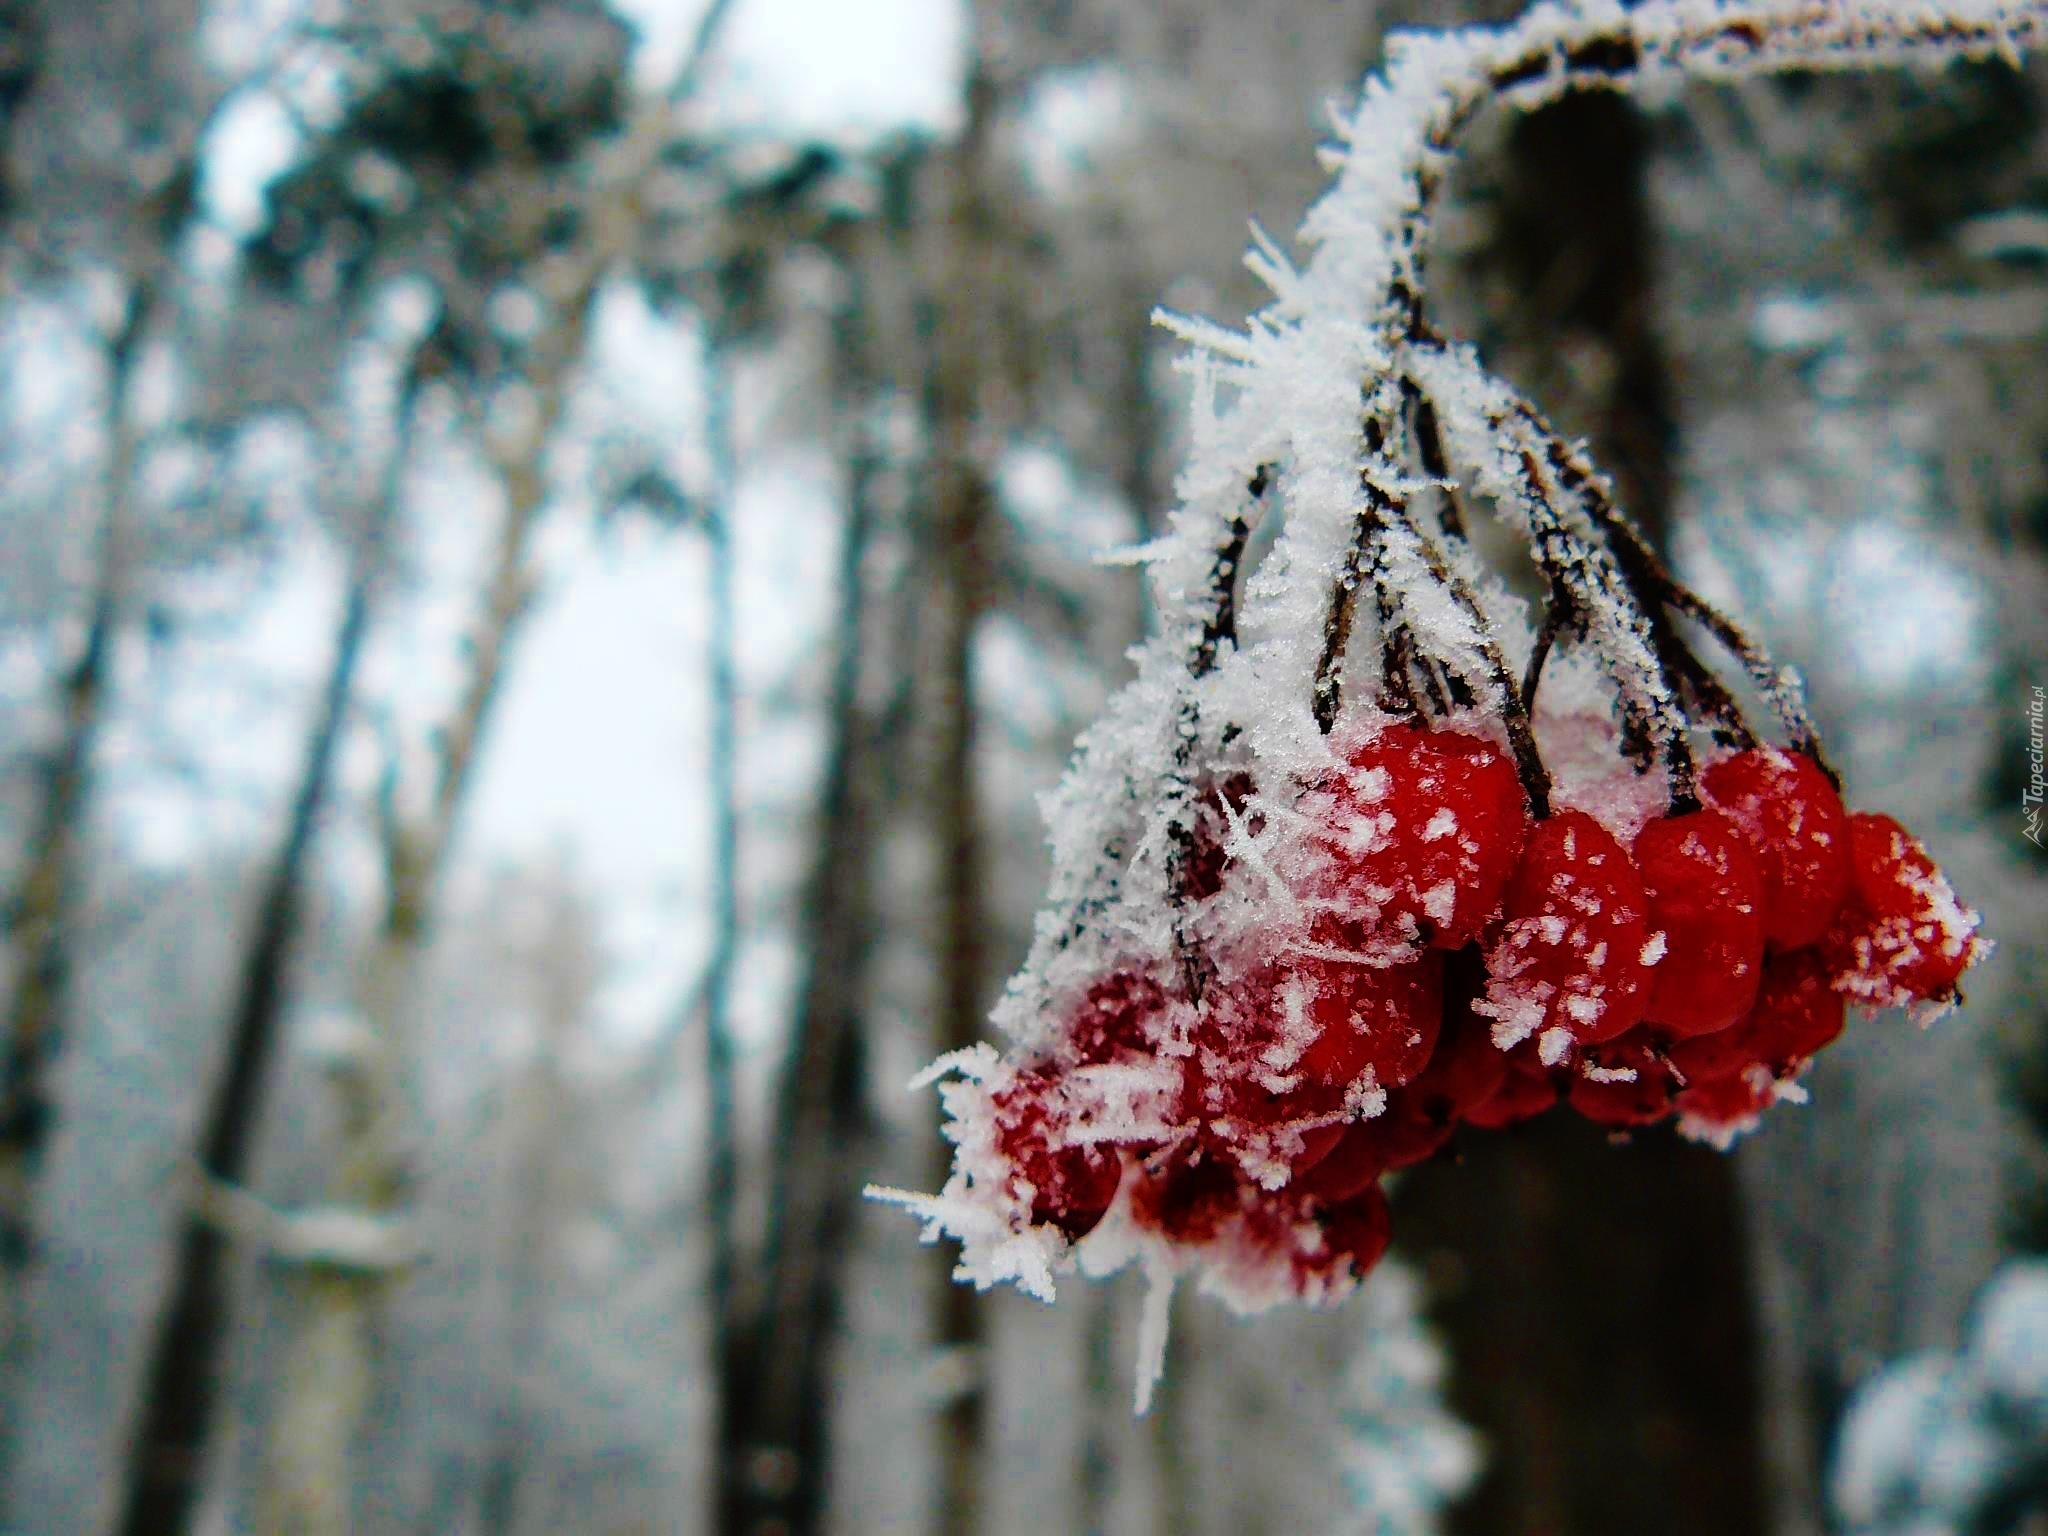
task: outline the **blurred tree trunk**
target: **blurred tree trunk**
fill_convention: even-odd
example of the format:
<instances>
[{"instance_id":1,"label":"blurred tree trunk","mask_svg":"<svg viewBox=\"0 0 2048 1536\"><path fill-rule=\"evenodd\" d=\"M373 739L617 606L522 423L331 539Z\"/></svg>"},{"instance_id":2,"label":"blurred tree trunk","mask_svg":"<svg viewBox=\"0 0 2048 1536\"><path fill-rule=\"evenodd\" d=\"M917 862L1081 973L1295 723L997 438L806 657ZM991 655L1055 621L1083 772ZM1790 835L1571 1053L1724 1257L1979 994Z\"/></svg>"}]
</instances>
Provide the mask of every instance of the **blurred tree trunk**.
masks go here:
<instances>
[{"instance_id":1,"label":"blurred tree trunk","mask_svg":"<svg viewBox=\"0 0 2048 1536\"><path fill-rule=\"evenodd\" d=\"M731 386L720 347L706 343L707 437L711 461L711 482L701 514L706 542L710 717L707 723L708 782L713 828L712 948L701 984L707 1108L706 1225L711 1245L708 1305L715 1362L737 1335L746 1250L739 1224L740 1165L735 1043L731 1031L731 977L739 946L737 759L739 730L733 596ZM714 1481L725 1475L724 1456L714 1447ZM721 1424L733 1407L721 1390Z\"/></svg>"},{"instance_id":2,"label":"blurred tree trunk","mask_svg":"<svg viewBox=\"0 0 2048 1536\"><path fill-rule=\"evenodd\" d=\"M109 693L118 630L136 551L132 509L138 438L132 394L140 350L157 299L152 282L131 285L119 321L105 348L104 448L92 595L79 651L62 679L59 736L39 783L40 800L19 880L4 909L14 968L5 1007L4 1065L0 1065L0 1422L9 1414L22 1338L21 1293L36 1246L35 1183L54 1119L52 1072L70 991L77 913L84 877L81 861L94 780L94 750ZM6 1438L0 1435L0 1462L4 1462Z\"/></svg>"},{"instance_id":3,"label":"blurred tree trunk","mask_svg":"<svg viewBox=\"0 0 2048 1536\"><path fill-rule=\"evenodd\" d=\"M231 1017L225 1068L203 1116L198 1171L222 1185L240 1185L247 1175L257 1120L286 1002L289 964L313 841L386 561L408 449L424 358L414 355L402 385L392 451L352 553L349 585L327 675L280 849L264 882ZM130 1454L120 1529L129 1536L183 1531L199 1494L227 1323L226 1233L195 1209L182 1219L173 1272L138 1397L143 1415Z\"/></svg>"},{"instance_id":4,"label":"blurred tree trunk","mask_svg":"<svg viewBox=\"0 0 2048 1536\"><path fill-rule=\"evenodd\" d=\"M581 354L596 272L574 290L532 380L538 400L533 421L517 439L496 445L492 458L506 501L478 620L463 650L467 669L450 714L432 735L439 746L434 782L423 812L401 810L397 785L387 779L384 810L385 895L383 913L357 986L357 1037L331 1067L340 1116L339 1144L324 1200L379 1224L403 1222L411 1190L407 1082L411 1006L457 821L517 635L530 609L535 581L528 548L546 500L544 455L561 410L568 369ZM374 1381L373 1307L394 1277L388 1267L339 1255L307 1265L295 1337L281 1375L258 1529L295 1536L343 1536L351 1527L353 1445Z\"/></svg>"},{"instance_id":5,"label":"blurred tree trunk","mask_svg":"<svg viewBox=\"0 0 2048 1536\"><path fill-rule=\"evenodd\" d=\"M1487 1440L1487 1470L1454 1526L1464 1532L1629 1536L1649 1529L1681 1536L1764 1528L1755 1332L1734 1166L1727 1156L1656 1130L1618 1154L1595 1128L1552 1114L1511 1136L1464 1141L1461 1166L1429 1165L1403 1181L1396 1196L1400 1242L1438 1283L1437 1318L1448 1332L1455 1368L1453 1403ZM1504 365L1571 428L1589 430L1634 519L1662 541L1674 483L1669 387L1651 323L1655 300L1645 177L1649 136L1634 107L1621 96L1590 94L1565 99L1514 124L1496 235L1484 258L1505 290L1487 310L1504 335Z\"/></svg>"},{"instance_id":6,"label":"blurred tree trunk","mask_svg":"<svg viewBox=\"0 0 2048 1536\"><path fill-rule=\"evenodd\" d=\"M931 742L930 838L936 873L931 929L937 960L937 1031L942 1051L962 1050L982 1039L990 977L977 779L973 655L975 630L988 605L995 494L989 458L1014 407L1016 382L1004 377L1000 326L1010 302L1000 285L1009 273L988 157L998 94L986 67L976 64L967 83L967 122L961 139L936 160L932 217L921 237L930 241L930 375L928 395L933 451L922 551L930 676L924 690ZM954 1255L943 1247L938 1253L940 1296L937 1345L948 1366L949 1397L941 1408L936 1527L941 1536L971 1536L979 1527L988 1392L985 1299L950 1278Z\"/></svg>"},{"instance_id":7,"label":"blurred tree trunk","mask_svg":"<svg viewBox=\"0 0 2048 1536\"><path fill-rule=\"evenodd\" d=\"M786 1062L771 1105L766 1231L756 1264L745 1265L734 1220L735 1189L713 1167L714 1284L726 1287L714 1341L720 1420L715 1469L715 1529L723 1536L815 1536L824 1519L830 1454L830 1364L853 1202L861 1185L862 1032L867 958L874 934L871 867L882 809L877 791L884 743L862 684L885 613L868 586L868 554L876 516L863 464L879 347L866 334L865 289L856 265L852 295L838 331L836 395L853 424L855 451L839 554L826 724L828 743L817 808L816 854L803 907L803 971ZM712 1086L731 1114L730 1077ZM729 1072L729 1055L711 1065Z\"/></svg>"}]
</instances>

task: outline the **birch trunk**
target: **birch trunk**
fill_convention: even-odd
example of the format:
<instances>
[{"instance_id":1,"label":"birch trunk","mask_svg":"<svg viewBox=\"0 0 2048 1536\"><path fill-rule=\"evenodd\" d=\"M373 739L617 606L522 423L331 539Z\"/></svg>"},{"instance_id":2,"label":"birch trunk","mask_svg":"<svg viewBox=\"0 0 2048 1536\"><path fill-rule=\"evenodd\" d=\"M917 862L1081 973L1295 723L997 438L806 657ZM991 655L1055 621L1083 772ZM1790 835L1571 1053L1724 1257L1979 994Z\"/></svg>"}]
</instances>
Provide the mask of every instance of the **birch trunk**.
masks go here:
<instances>
[{"instance_id":1,"label":"birch trunk","mask_svg":"<svg viewBox=\"0 0 2048 1536\"><path fill-rule=\"evenodd\" d=\"M431 928L432 909L486 726L498 697L513 643L531 605L533 582L527 549L546 498L542 456L560 410L566 368L577 355L591 295L587 283L574 298L549 357L553 369L536 380L541 404L528 435L495 455L506 503L482 609L465 651L468 667L456 704L437 735L442 749L427 810L411 824L394 812L386 824L386 905L357 989L360 1034L333 1074L340 1113L337 1158L322 1202L379 1221L403 1220L409 1185L407 1086L411 1005ZM303 1277L301 1312L283 1370L259 1512L258 1529L283 1536L344 1536L350 1527L352 1450L373 1383L372 1313L394 1277L382 1267L343 1262L311 1264Z\"/></svg>"}]
</instances>

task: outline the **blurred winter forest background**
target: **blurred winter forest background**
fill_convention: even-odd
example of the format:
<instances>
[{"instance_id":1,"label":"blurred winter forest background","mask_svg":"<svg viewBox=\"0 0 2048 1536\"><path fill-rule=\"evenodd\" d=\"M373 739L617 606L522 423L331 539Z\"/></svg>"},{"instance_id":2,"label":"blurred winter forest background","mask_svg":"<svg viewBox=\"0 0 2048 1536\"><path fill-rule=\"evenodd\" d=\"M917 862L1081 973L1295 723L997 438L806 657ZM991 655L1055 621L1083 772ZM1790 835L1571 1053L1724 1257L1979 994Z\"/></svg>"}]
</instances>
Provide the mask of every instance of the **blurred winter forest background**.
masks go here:
<instances>
[{"instance_id":1,"label":"blurred winter forest background","mask_svg":"<svg viewBox=\"0 0 2048 1536\"><path fill-rule=\"evenodd\" d=\"M1390 28L1504 14L1426 0L4 0L0 35L0 1528L14 1534L532 1532L1671 1533L2019 1530L2048 1460L2037 1437L1965 1490L1912 1470L1918 1430L1836 1454L1843 1418L1888 1361L1941 1370L1999 1264L2048 1249L2039 1133L2048 1120L2048 863L2024 836L2029 702L2048 681L2048 68L1691 89L1643 107L1597 97L1478 124L1436 268L1439 311L1619 471L1629 505L1693 575L1803 664L1855 799L1919 829L2001 944L1963 1011L1924 1035L1895 1015L1858 1023L1765 1132L1732 1154L1548 1120L1409 1175L1395 1194L1399 1260L1344 1310L1243 1322L1184 1298L1160 1405L1128 1414L1137 1282L1070 1286L1057 1307L957 1290L901 1214L860 1204L864 1181L933 1187L943 1166L932 1099L904 1085L935 1051L970 1040L1025 943L1044 868L1036 806L1147 620L1137 575L1094 556L1140 538L1170 504L1184 381L1147 315L1158 302L1234 321L1260 300L1239 260L1250 217L1285 238L1320 185L1313 148Z\"/></svg>"}]
</instances>

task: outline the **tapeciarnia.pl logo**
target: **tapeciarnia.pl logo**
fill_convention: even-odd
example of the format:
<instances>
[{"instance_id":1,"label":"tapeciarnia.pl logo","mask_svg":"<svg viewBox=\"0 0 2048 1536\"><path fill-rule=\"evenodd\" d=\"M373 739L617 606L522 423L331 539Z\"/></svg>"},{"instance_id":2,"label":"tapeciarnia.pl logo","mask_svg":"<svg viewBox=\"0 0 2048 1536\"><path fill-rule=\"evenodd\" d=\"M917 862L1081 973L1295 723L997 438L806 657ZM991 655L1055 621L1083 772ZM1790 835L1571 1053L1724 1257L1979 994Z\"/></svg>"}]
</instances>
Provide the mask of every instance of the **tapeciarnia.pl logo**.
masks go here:
<instances>
[{"instance_id":1,"label":"tapeciarnia.pl logo","mask_svg":"<svg viewBox=\"0 0 2048 1536\"><path fill-rule=\"evenodd\" d=\"M2028 780L2022 796L2022 809L2026 825L2022 834L2038 848L2043 847L2044 751L2044 707L2048 707L2048 690L2041 685L2033 685L2026 707L2028 730L2027 736Z\"/></svg>"}]
</instances>

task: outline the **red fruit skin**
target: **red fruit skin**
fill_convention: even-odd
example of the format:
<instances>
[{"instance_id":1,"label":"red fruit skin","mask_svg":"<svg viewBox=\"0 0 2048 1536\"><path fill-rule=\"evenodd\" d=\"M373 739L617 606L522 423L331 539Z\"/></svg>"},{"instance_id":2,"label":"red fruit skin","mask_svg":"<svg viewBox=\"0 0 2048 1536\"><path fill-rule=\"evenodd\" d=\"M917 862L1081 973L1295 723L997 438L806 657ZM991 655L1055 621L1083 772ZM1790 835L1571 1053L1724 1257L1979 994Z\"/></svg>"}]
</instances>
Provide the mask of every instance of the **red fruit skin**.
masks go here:
<instances>
[{"instance_id":1,"label":"red fruit skin","mask_svg":"<svg viewBox=\"0 0 2048 1536\"><path fill-rule=\"evenodd\" d=\"M1147 1026L1165 1009L1165 996L1158 983L1140 969L1120 969L1090 985L1064 1036L1063 1054L1078 1065L1099 1065L1153 1054Z\"/></svg>"},{"instance_id":2,"label":"red fruit skin","mask_svg":"<svg viewBox=\"0 0 2048 1536\"><path fill-rule=\"evenodd\" d=\"M1429 1159L1449 1141L1454 1128L1451 1122L1433 1120L1403 1091L1391 1095L1382 1114L1347 1126L1332 1150L1321 1161L1294 1179L1290 1187L1299 1193L1330 1201L1341 1201L1358 1193L1386 1172L1406 1168Z\"/></svg>"},{"instance_id":3,"label":"red fruit skin","mask_svg":"<svg viewBox=\"0 0 2048 1536\"><path fill-rule=\"evenodd\" d=\"M1055 1083L1042 1073L1024 1072L1009 1086L993 1094L996 1147L1011 1165L1011 1190L1021 1200L1028 1192L1031 1224L1053 1226L1075 1240L1094 1228L1114 1201L1121 1180L1122 1162L1114 1149L1098 1145L1061 1144L1057 1129L1065 1118Z\"/></svg>"},{"instance_id":4,"label":"red fruit skin","mask_svg":"<svg viewBox=\"0 0 2048 1536\"><path fill-rule=\"evenodd\" d=\"M1430 1119L1445 1126L1464 1117L1471 1108L1496 1094L1508 1074L1508 1056L1491 1042L1491 1020L1473 1012L1473 1003L1486 978L1476 946L1450 956L1446 966L1444 1013L1435 1048L1424 1070L1401 1091Z\"/></svg>"},{"instance_id":5,"label":"red fruit skin","mask_svg":"<svg viewBox=\"0 0 2048 1536\"><path fill-rule=\"evenodd\" d=\"M1891 817L1868 813L1851 815L1852 883L1850 897L1820 947L1835 989L1853 1001L1874 1008L1952 1001L1960 976L1988 950L1978 933L1982 917L1959 903L1947 880L1922 846Z\"/></svg>"},{"instance_id":6,"label":"red fruit skin","mask_svg":"<svg viewBox=\"0 0 2048 1536\"><path fill-rule=\"evenodd\" d=\"M1326 890L1315 892L1355 911L1378 913L1373 932L1402 935L1412 930L1433 947L1455 950L1475 940L1496 909L1528 832L1526 800L1515 767L1494 744L1469 734L1400 723L1360 740L1348 749L1346 769L1335 781L1304 795L1299 809L1328 825L1324 840L1331 857Z\"/></svg>"},{"instance_id":7,"label":"red fruit skin","mask_svg":"<svg viewBox=\"0 0 2048 1536\"><path fill-rule=\"evenodd\" d=\"M1312 1083L1343 1086L1356 1080L1370 1067L1380 1088L1398 1087L1414 1078L1427 1065L1436 1042L1442 1013L1444 959L1441 953L1427 952L1414 960L1386 968L1312 957L1304 959L1281 990L1279 1006L1298 1006L1315 1035L1295 1066Z\"/></svg>"},{"instance_id":8,"label":"red fruit skin","mask_svg":"<svg viewBox=\"0 0 2048 1536\"><path fill-rule=\"evenodd\" d=\"M1314 1255L1297 1253L1292 1263L1298 1281L1330 1278L1347 1272L1361 1279L1370 1272L1384 1255L1391 1240L1391 1215L1384 1193L1377 1184L1370 1184L1349 1198L1326 1205L1314 1216L1323 1236L1323 1249Z\"/></svg>"},{"instance_id":9,"label":"red fruit skin","mask_svg":"<svg viewBox=\"0 0 2048 1536\"><path fill-rule=\"evenodd\" d=\"M1742 833L1719 811L1705 809L1649 822L1635 840L1634 859L1649 899L1651 929L1664 934L1665 952L1653 969L1644 1018L1674 1037L1704 1034L1729 1027L1752 1006L1760 980L1763 951L1762 893L1755 860Z\"/></svg>"},{"instance_id":10,"label":"red fruit skin","mask_svg":"<svg viewBox=\"0 0 2048 1536\"><path fill-rule=\"evenodd\" d=\"M1643 957L1650 936L1648 895L1626 852L1612 834L1585 812L1564 810L1533 828L1502 901L1502 923L1487 947L1488 988L1479 1008L1494 1020L1494 1040L1507 1046L1561 1027L1580 1044L1614 1038L1639 1023L1649 999L1651 975Z\"/></svg>"},{"instance_id":11,"label":"red fruit skin","mask_svg":"<svg viewBox=\"0 0 2048 1536\"><path fill-rule=\"evenodd\" d=\"M1746 1071L1689 1087L1680 1093L1675 1100L1677 1111L1687 1119L1686 1131L1717 1133L1728 1138L1750 1126L1773 1103L1772 1076L1766 1071Z\"/></svg>"},{"instance_id":12,"label":"red fruit skin","mask_svg":"<svg viewBox=\"0 0 2048 1536\"><path fill-rule=\"evenodd\" d=\"M1195 1246L1212 1241L1258 1194L1227 1160L1176 1151L1159 1168L1145 1170L1131 1200L1132 1214L1140 1225L1152 1228L1174 1241Z\"/></svg>"},{"instance_id":13,"label":"red fruit skin","mask_svg":"<svg viewBox=\"0 0 2048 1536\"><path fill-rule=\"evenodd\" d=\"M1779 1076L1815 1055L1842 1034L1846 1019L1846 1003L1833 988L1825 957L1810 949L1771 957L1767 962L1758 1000L1747 1022L1756 1059L1771 1066Z\"/></svg>"},{"instance_id":14,"label":"red fruit skin","mask_svg":"<svg viewBox=\"0 0 2048 1536\"><path fill-rule=\"evenodd\" d=\"M1467 1111L1465 1122L1484 1129L1503 1129L1523 1122L1551 1109L1560 1101L1560 1090L1550 1070L1543 1067L1537 1054L1535 1040L1530 1040L1506 1053L1507 1069L1501 1086L1496 1092Z\"/></svg>"},{"instance_id":15,"label":"red fruit skin","mask_svg":"<svg viewBox=\"0 0 2048 1536\"><path fill-rule=\"evenodd\" d=\"M1725 1029L1710 1034L1679 1039L1666 1046L1666 1058L1687 1085L1692 1086L1721 1081L1738 1074L1761 1059L1757 1025L1765 991L1760 988L1758 1005L1741 1020Z\"/></svg>"},{"instance_id":16,"label":"red fruit skin","mask_svg":"<svg viewBox=\"0 0 2048 1536\"><path fill-rule=\"evenodd\" d=\"M1239 1064L1212 1059L1206 1068L1199 1052L1183 1075L1182 1119L1194 1125L1196 1143L1214 1156L1230 1157L1254 1170L1275 1159L1286 1162L1289 1178L1317 1164L1335 1147L1342 1134L1343 1091L1339 1088L1310 1082L1283 1093L1275 1093L1255 1076L1237 1075L1209 1078L1207 1072L1216 1065L1232 1068Z\"/></svg>"},{"instance_id":17,"label":"red fruit skin","mask_svg":"<svg viewBox=\"0 0 2048 1536\"><path fill-rule=\"evenodd\" d=\"M1809 756L1766 748L1736 753L1710 766L1701 777L1702 790L1708 802L1726 814L1749 841L1762 883L1764 935L1767 947L1780 953L1817 943L1841 909L1851 883L1851 833L1848 813L1832 783Z\"/></svg>"},{"instance_id":18,"label":"red fruit skin","mask_svg":"<svg viewBox=\"0 0 2048 1536\"><path fill-rule=\"evenodd\" d=\"M1810 948L1767 957L1757 999L1749 1013L1734 1025L1713 1034L1680 1039L1666 1047L1667 1058L1689 1086L1718 1081L1741 1074L1746 1068L1760 1064L1778 1076L1785 1074L1829 1044L1842 1033L1846 1011L1842 998L1831 989L1829 968L1818 953Z\"/></svg>"},{"instance_id":19,"label":"red fruit skin","mask_svg":"<svg viewBox=\"0 0 2048 1536\"><path fill-rule=\"evenodd\" d=\"M1623 1037L1586 1048L1579 1073L1572 1080L1567 1100L1579 1115L1595 1123L1616 1128L1633 1128L1657 1123L1671 1115L1678 1086L1676 1078L1644 1029ZM1632 1081L1603 1080L1585 1074L1588 1068L1601 1072L1633 1071Z\"/></svg>"}]
</instances>

